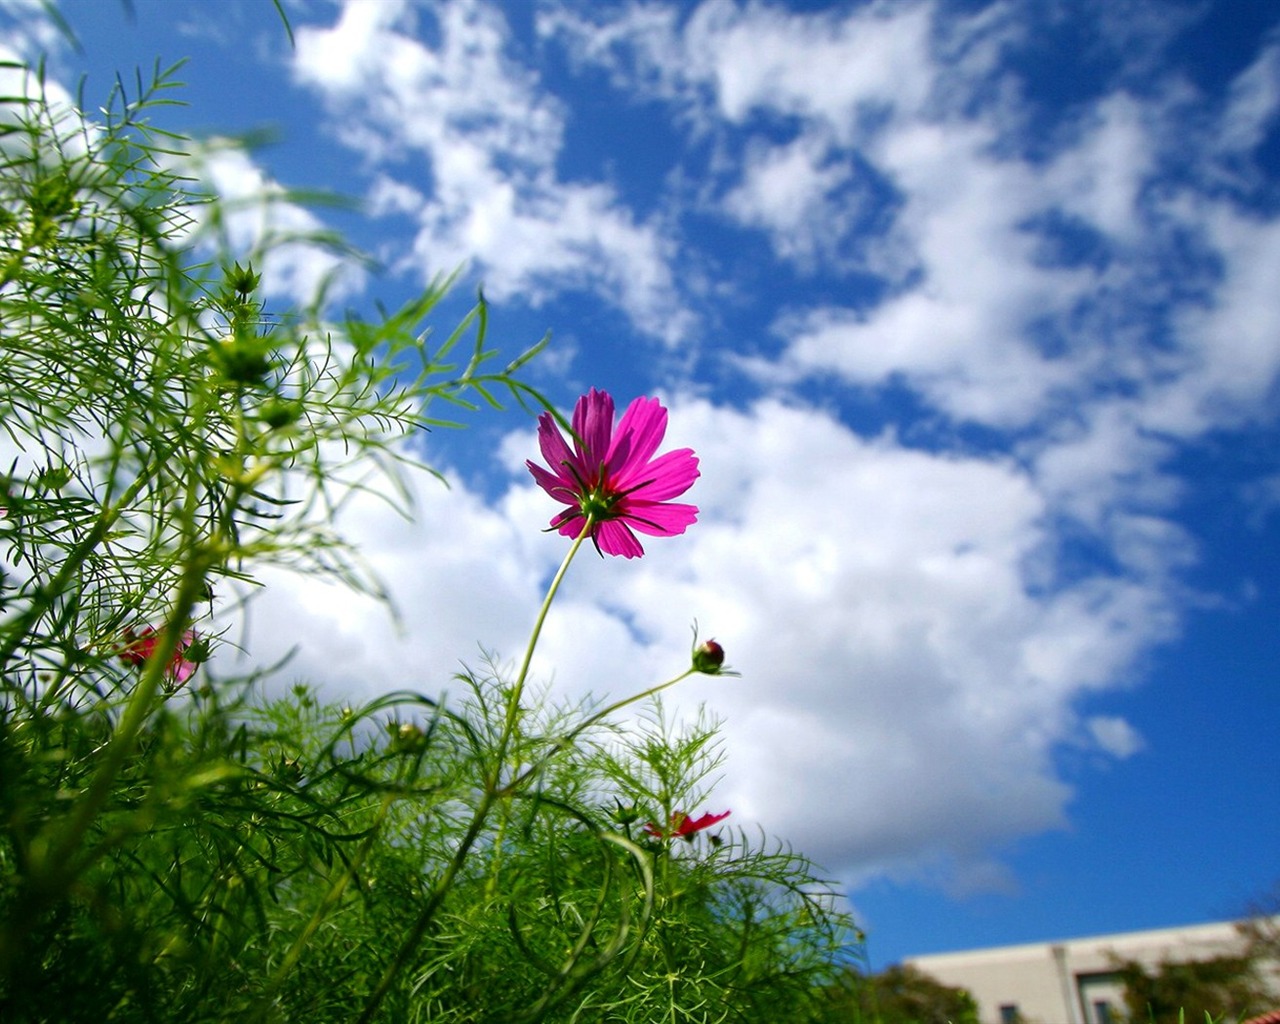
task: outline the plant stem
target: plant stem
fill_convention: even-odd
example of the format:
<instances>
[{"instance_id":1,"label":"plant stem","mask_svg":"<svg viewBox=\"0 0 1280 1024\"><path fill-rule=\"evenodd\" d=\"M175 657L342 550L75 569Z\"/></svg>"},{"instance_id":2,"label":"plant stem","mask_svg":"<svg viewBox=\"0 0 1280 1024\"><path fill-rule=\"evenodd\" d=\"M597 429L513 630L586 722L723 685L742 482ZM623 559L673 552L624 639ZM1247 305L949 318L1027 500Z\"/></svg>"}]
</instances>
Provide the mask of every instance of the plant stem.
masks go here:
<instances>
[{"instance_id":1,"label":"plant stem","mask_svg":"<svg viewBox=\"0 0 1280 1024\"><path fill-rule=\"evenodd\" d=\"M481 798L468 828L444 872L438 880L419 915L368 999L357 1024L368 1024L373 1018L395 979L413 954L469 855L471 849L483 830L489 814L499 797L510 795L511 787L499 788L504 763L518 723L523 691L537 644L551 605L572 561L594 526L593 518L587 517L582 530L569 549L550 585L534 623L521 666L508 698L505 718L489 777L485 779Z\"/></svg>"},{"instance_id":2,"label":"plant stem","mask_svg":"<svg viewBox=\"0 0 1280 1024\"><path fill-rule=\"evenodd\" d=\"M270 1002L279 990L286 977L301 958L306 946L325 919L341 899L353 878L361 869L376 840L380 837L382 827L396 799L396 794L393 789L385 794L374 822L367 836L339 878L335 881L302 930L296 937L269 980L259 1000L258 1011L254 1019L264 1019L270 1008Z\"/></svg>"},{"instance_id":3,"label":"plant stem","mask_svg":"<svg viewBox=\"0 0 1280 1024\"><path fill-rule=\"evenodd\" d=\"M697 674L697 669L691 667L678 675L639 693L616 701L583 721L556 742L553 751L536 764L532 765L503 789L502 794L509 795L515 792L544 766L551 758L564 749L585 730L607 718L619 710L652 697L691 676Z\"/></svg>"},{"instance_id":4,"label":"plant stem","mask_svg":"<svg viewBox=\"0 0 1280 1024\"><path fill-rule=\"evenodd\" d=\"M541 632L551 605L573 559L595 524L591 516L587 516L582 530L574 541L562 562L547 591L532 630L520 669L517 676L508 702L507 713L496 762L496 770L500 771L518 716L523 690ZM492 782L496 786L496 775Z\"/></svg>"}]
</instances>

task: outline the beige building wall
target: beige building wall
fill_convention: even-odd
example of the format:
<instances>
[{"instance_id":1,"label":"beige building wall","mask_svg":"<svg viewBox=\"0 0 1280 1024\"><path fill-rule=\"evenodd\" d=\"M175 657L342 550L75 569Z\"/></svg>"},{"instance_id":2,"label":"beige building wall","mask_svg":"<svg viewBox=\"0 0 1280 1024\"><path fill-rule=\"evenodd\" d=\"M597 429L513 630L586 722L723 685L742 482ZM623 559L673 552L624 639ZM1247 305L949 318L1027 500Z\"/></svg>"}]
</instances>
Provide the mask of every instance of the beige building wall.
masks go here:
<instances>
[{"instance_id":1,"label":"beige building wall","mask_svg":"<svg viewBox=\"0 0 1280 1024\"><path fill-rule=\"evenodd\" d=\"M1065 940L1059 942L1023 945L911 957L904 962L948 985L966 988L978 1002L981 1024L1009 1024L1013 1019L1034 1024L1118 1024L1124 1014L1123 988L1114 976L1113 959L1134 960L1152 969L1162 962L1192 961L1242 952L1244 943L1235 921ZM1280 963L1267 965L1272 991L1280 995Z\"/></svg>"}]
</instances>

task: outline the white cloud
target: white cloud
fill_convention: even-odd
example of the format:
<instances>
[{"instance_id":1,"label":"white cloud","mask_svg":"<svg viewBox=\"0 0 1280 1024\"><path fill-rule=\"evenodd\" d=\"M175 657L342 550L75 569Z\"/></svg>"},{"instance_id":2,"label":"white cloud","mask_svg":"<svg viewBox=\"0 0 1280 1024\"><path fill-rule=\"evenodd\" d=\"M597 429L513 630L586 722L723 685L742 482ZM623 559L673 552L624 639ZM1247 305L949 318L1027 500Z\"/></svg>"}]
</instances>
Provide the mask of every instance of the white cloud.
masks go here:
<instances>
[{"instance_id":1,"label":"white cloud","mask_svg":"<svg viewBox=\"0 0 1280 1024\"><path fill-rule=\"evenodd\" d=\"M808 266L819 256L828 270L839 257L855 225L867 214L872 200L856 187L856 169L845 160L833 159L829 147L812 135L802 135L789 145L773 147L750 146L744 159L742 182L723 197L724 209L741 224L765 228L778 257Z\"/></svg>"},{"instance_id":2,"label":"white cloud","mask_svg":"<svg viewBox=\"0 0 1280 1024\"><path fill-rule=\"evenodd\" d=\"M1145 745L1141 735L1124 719L1114 716L1093 716L1086 722L1088 731L1098 747L1116 759L1127 759L1143 749Z\"/></svg>"},{"instance_id":3,"label":"white cloud","mask_svg":"<svg viewBox=\"0 0 1280 1024\"><path fill-rule=\"evenodd\" d=\"M1209 304L1182 309L1177 321L1190 353L1188 372L1170 387L1166 400L1151 415L1153 426L1193 434L1217 424L1229 426L1271 413L1269 407L1280 372L1280 308L1275 300L1275 284L1280 274L1280 219L1264 220L1215 204L1203 211L1202 225L1221 263L1220 283Z\"/></svg>"},{"instance_id":4,"label":"white cloud","mask_svg":"<svg viewBox=\"0 0 1280 1024\"><path fill-rule=\"evenodd\" d=\"M1055 432L1036 439L1031 457L1038 483L1058 513L1070 516L1094 531L1102 531L1117 499L1142 507L1165 507L1182 492L1180 482L1158 469L1172 453L1170 438L1147 430L1141 418L1147 413L1143 406L1132 401L1117 400L1088 407L1075 420L1062 423Z\"/></svg>"},{"instance_id":5,"label":"white cloud","mask_svg":"<svg viewBox=\"0 0 1280 1024\"><path fill-rule=\"evenodd\" d=\"M507 658L514 657L540 600L539 585L546 566L526 540L540 534L515 505L491 510L459 483L447 488L435 479L418 473L409 479L415 517L407 520L393 506L369 493L350 495L336 526L355 541L367 566L387 583L402 622L397 626L384 605L336 584L320 583L282 569L265 570L260 577L266 588L253 596L241 635L239 623L227 638L245 646L247 661L230 654L218 667L226 673L273 663L295 647L299 648L280 681L304 680L317 684L328 699L358 701L401 688L432 694L459 689L449 681L465 662L480 668L483 648Z\"/></svg>"},{"instance_id":6,"label":"white cloud","mask_svg":"<svg viewBox=\"0 0 1280 1024\"><path fill-rule=\"evenodd\" d=\"M1074 145L1060 151L1044 174L1042 203L1075 216L1103 232L1120 245L1141 245L1140 193L1155 171L1159 146L1158 126L1147 123L1153 113L1128 94L1116 93L1101 100L1091 112ZM1153 116L1158 120L1163 111L1157 109Z\"/></svg>"},{"instance_id":7,"label":"white cloud","mask_svg":"<svg viewBox=\"0 0 1280 1024\"><path fill-rule=\"evenodd\" d=\"M1071 703L1085 690L1108 685L1173 624L1161 590L1124 577L1093 576L1051 593L1039 593L1023 565L1044 546L1055 543L1043 498L1014 464L911 452L890 440L862 441L826 416L767 403L743 415L696 404L676 409L682 441L691 437L705 465L698 492L705 519L678 550L667 579L650 579L644 566L619 599L651 634L670 634L679 609L692 607L747 675L711 693L710 702L728 714L728 792L774 829L833 866L852 873L920 858L922 852L968 864L1000 839L1061 824L1069 790L1055 775L1049 753L1077 729Z\"/></svg>"},{"instance_id":8,"label":"white cloud","mask_svg":"<svg viewBox=\"0 0 1280 1024\"><path fill-rule=\"evenodd\" d=\"M635 89L697 109L693 115L705 125L712 116L740 125L756 115L820 120L843 135L857 129L861 112L878 116L884 108L916 109L928 100L931 81L926 69L933 14L929 5L866 4L851 11L798 16L774 6L713 3L698 4L682 26L675 5L636 5L580 10L554 6L539 12L539 35L567 42L573 60L605 66L619 88Z\"/></svg>"},{"instance_id":9,"label":"white cloud","mask_svg":"<svg viewBox=\"0 0 1280 1024\"><path fill-rule=\"evenodd\" d=\"M1255 60L1232 84L1225 111L1221 120L1220 137L1224 150L1248 154L1262 142L1268 129L1275 125L1280 105L1280 42L1273 41L1263 48Z\"/></svg>"},{"instance_id":10,"label":"white cloud","mask_svg":"<svg viewBox=\"0 0 1280 1024\"><path fill-rule=\"evenodd\" d=\"M612 187L598 182L562 181L555 170L564 131L564 112L531 72L508 55L508 30L497 7L462 2L428 8L347 2L333 28L300 27L294 69L298 80L320 91L337 115L334 130L373 167L419 160L424 164L408 181L403 171L381 170L377 194L380 199L412 187L427 197L418 209L418 233L411 252L400 265L417 267L426 278L474 260L493 299L517 298L535 305L562 290L591 291L622 309L641 331L673 344L685 338L693 325L690 313L681 305L670 265L675 249L661 222L641 220L623 205ZM417 18L433 18L440 42L432 47L413 35Z\"/></svg>"},{"instance_id":11,"label":"white cloud","mask_svg":"<svg viewBox=\"0 0 1280 1024\"><path fill-rule=\"evenodd\" d=\"M817 117L838 128L856 123L858 112L869 107L916 109L926 101L931 83L928 74L921 74L929 59L928 39L934 12L927 5L867 5L848 12L797 17L777 8L757 6L742 10L733 5L710 3L699 6L686 29L687 54L706 55L693 67L707 70L714 80L718 105L725 118L739 123L755 112Z\"/></svg>"},{"instance_id":12,"label":"white cloud","mask_svg":"<svg viewBox=\"0 0 1280 1024\"><path fill-rule=\"evenodd\" d=\"M1142 140L1112 120L1103 120L1074 160L1063 154L1049 171L997 154L995 126L918 120L887 129L867 155L903 197L892 232L896 251L910 251L918 283L908 285L869 310L819 308L781 322L778 329L789 338L785 364L793 374L836 373L853 383L871 387L899 375L935 409L957 419L1013 428L1060 415L1066 401L1073 412L1081 394L1089 394L1109 358L1104 340L1087 337L1073 324L1079 307L1112 286L1092 268L1045 263L1039 238L1027 226L1052 211L1084 206L1109 227L1130 223L1135 189L1129 159L1113 153L1105 138L1124 138L1125 155ZM1100 147L1126 172L1122 183L1107 175ZM901 278L898 267L886 267L888 274Z\"/></svg>"},{"instance_id":13,"label":"white cloud","mask_svg":"<svg viewBox=\"0 0 1280 1024\"><path fill-rule=\"evenodd\" d=\"M1275 280L1275 221L1242 212L1220 193L1196 193L1194 182L1242 181L1240 167L1280 117L1280 48L1272 41L1229 87L1221 111L1176 74L1159 77L1153 57L1183 23L1180 15L1135 20L1124 52L1156 83L1138 92L1124 87L1074 104L1055 126L1036 125L1019 77L1001 63L1007 48L1024 45L1031 30L1013 7L997 4L972 17L958 17L933 4L878 4L801 14L769 5L700 4L683 22L664 5L580 14L554 7L539 18L542 36L565 42L575 60L604 66L617 87L664 99L705 134L719 134L722 153L740 144L744 157L710 167L724 215L766 233L777 255L807 269L817 258L826 274L854 268L878 274L888 286L883 299L795 307L775 325L786 344L781 362L749 361L762 380L798 382L833 376L864 389L899 380L944 416L1008 430L1111 418L1115 391L1132 398L1133 429L1187 436L1261 412L1280 363L1267 283ZM871 181L883 209L879 218L864 215Z\"/></svg>"}]
</instances>

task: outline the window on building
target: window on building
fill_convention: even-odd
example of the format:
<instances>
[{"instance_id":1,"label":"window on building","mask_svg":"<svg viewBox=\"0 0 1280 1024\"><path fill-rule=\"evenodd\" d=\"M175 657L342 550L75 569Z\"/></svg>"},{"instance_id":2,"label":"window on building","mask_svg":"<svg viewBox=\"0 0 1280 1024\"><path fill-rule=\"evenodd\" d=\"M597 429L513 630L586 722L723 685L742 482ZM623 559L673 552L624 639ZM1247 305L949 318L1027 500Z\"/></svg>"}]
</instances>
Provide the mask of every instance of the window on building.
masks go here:
<instances>
[{"instance_id":1,"label":"window on building","mask_svg":"<svg viewBox=\"0 0 1280 1024\"><path fill-rule=\"evenodd\" d=\"M1016 1004L1002 1004L999 1008L1000 1018L1001 1024L1022 1024L1022 1017Z\"/></svg>"},{"instance_id":2,"label":"window on building","mask_svg":"<svg viewBox=\"0 0 1280 1024\"><path fill-rule=\"evenodd\" d=\"M1093 1019L1092 1024L1114 1024L1114 1018L1111 1003L1105 1000L1098 1000L1093 1003Z\"/></svg>"}]
</instances>

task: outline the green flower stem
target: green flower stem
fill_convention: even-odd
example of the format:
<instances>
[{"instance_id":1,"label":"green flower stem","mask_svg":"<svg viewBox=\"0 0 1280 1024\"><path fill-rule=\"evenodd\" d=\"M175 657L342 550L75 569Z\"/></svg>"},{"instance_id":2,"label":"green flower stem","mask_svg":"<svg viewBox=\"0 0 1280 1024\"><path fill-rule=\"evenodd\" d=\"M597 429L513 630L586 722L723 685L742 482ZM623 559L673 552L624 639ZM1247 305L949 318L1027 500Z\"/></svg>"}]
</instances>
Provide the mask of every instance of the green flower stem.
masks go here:
<instances>
[{"instance_id":1,"label":"green flower stem","mask_svg":"<svg viewBox=\"0 0 1280 1024\"><path fill-rule=\"evenodd\" d=\"M500 741L494 773L500 772L518 717L522 695L536 647L549 610L570 565L583 543L590 535L595 522L591 516L587 516L582 529L567 553L549 587L533 627L522 663L512 689L508 704L506 719ZM498 779L496 773L489 788L496 787Z\"/></svg>"},{"instance_id":2,"label":"green flower stem","mask_svg":"<svg viewBox=\"0 0 1280 1024\"><path fill-rule=\"evenodd\" d=\"M302 930L296 937L269 980L259 1001L256 1019L261 1019L267 1016L271 1008L271 1001L279 990L285 979L301 957L311 939L324 921L340 901L351 881L361 869L374 844L381 837L381 830L398 794L393 789L385 794L369 834L349 862L346 869L331 887Z\"/></svg>"},{"instance_id":3,"label":"green flower stem","mask_svg":"<svg viewBox=\"0 0 1280 1024\"><path fill-rule=\"evenodd\" d=\"M522 664L510 695L504 727L494 762L493 773L486 785L487 790L504 797L514 794L533 772L527 771L499 790L502 770L518 721L521 698L533 656L546 616L571 563L585 539L589 536L595 520L589 513L585 518L583 529L570 547L548 589L531 633ZM505 817L499 826L488 892L492 893L497 888L506 822Z\"/></svg>"},{"instance_id":4,"label":"green flower stem","mask_svg":"<svg viewBox=\"0 0 1280 1024\"><path fill-rule=\"evenodd\" d=\"M473 846L483 830L493 806L500 797L511 795L511 786L499 788L503 766L518 723L523 691L537 644L549 610L570 565L595 524L588 515L581 531L569 549L551 583L535 621L522 663L508 699L506 714L490 776L486 779L479 804L468 828L414 923L368 999L357 1024L367 1024L372 1020L395 979L408 962L455 881Z\"/></svg>"},{"instance_id":5,"label":"green flower stem","mask_svg":"<svg viewBox=\"0 0 1280 1024\"><path fill-rule=\"evenodd\" d=\"M25 610L6 626L5 631L8 635L0 649L0 665L7 665L41 617L74 581L84 563L106 540L125 511L149 483L155 471L144 468L114 504L105 510L91 530L67 555L54 579L40 589Z\"/></svg>"},{"instance_id":6,"label":"green flower stem","mask_svg":"<svg viewBox=\"0 0 1280 1024\"><path fill-rule=\"evenodd\" d=\"M201 489L199 479L192 479L184 494L182 511L183 549L190 552L172 601L170 612L138 681L125 700L121 717L84 791L61 819L49 823L33 838L28 849L29 876L22 899L26 909L13 920L33 922L43 908L58 901L103 848L86 849L89 832L110 799L115 784L142 731L155 710L156 701L195 606L203 594L210 572L228 556L227 537L200 537L197 515ZM71 581L81 565L108 536L115 523L154 477L155 469L140 472L115 503L106 509L96 525L65 561L57 577L45 591L45 604L33 601L10 638L11 645L0 651L0 665L11 655L31 627ZM0 932L0 965L8 962L20 938L20 928ZM228 509L236 510L249 488L234 482L228 493ZM198 405L193 411L193 420L200 421L206 409Z\"/></svg>"},{"instance_id":7,"label":"green flower stem","mask_svg":"<svg viewBox=\"0 0 1280 1024\"><path fill-rule=\"evenodd\" d=\"M617 701L590 717L566 736L562 742L569 742L584 730L626 707L646 700L694 675L699 674L697 669L691 667L675 677L632 696Z\"/></svg>"},{"instance_id":8,"label":"green flower stem","mask_svg":"<svg viewBox=\"0 0 1280 1024\"><path fill-rule=\"evenodd\" d=\"M31 841L28 854L29 874L9 927L0 931L0 966L11 967L23 943L23 933L35 923L45 908L59 901L101 850L84 850L90 829L110 797L117 778L142 729L153 712L156 697L191 610L202 591L207 569L204 558L194 558L181 582L172 613L138 683L129 696L116 731L102 753L99 764L84 793L61 822L51 823Z\"/></svg>"},{"instance_id":9,"label":"green flower stem","mask_svg":"<svg viewBox=\"0 0 1280 1024\"><path fill-rule=\"evenodd\" d=\"M555 741L553 751L538 762L528 768L512 782L502 790L502 795L509 795L518 792L519 788L546 765L551 758L568 747L584 731L626 707L646 700L694 675L699 674L697 669L691 667L677 676L634 695L618 700L586 719L564 736Z\"/></svg>"}]
</instances>

